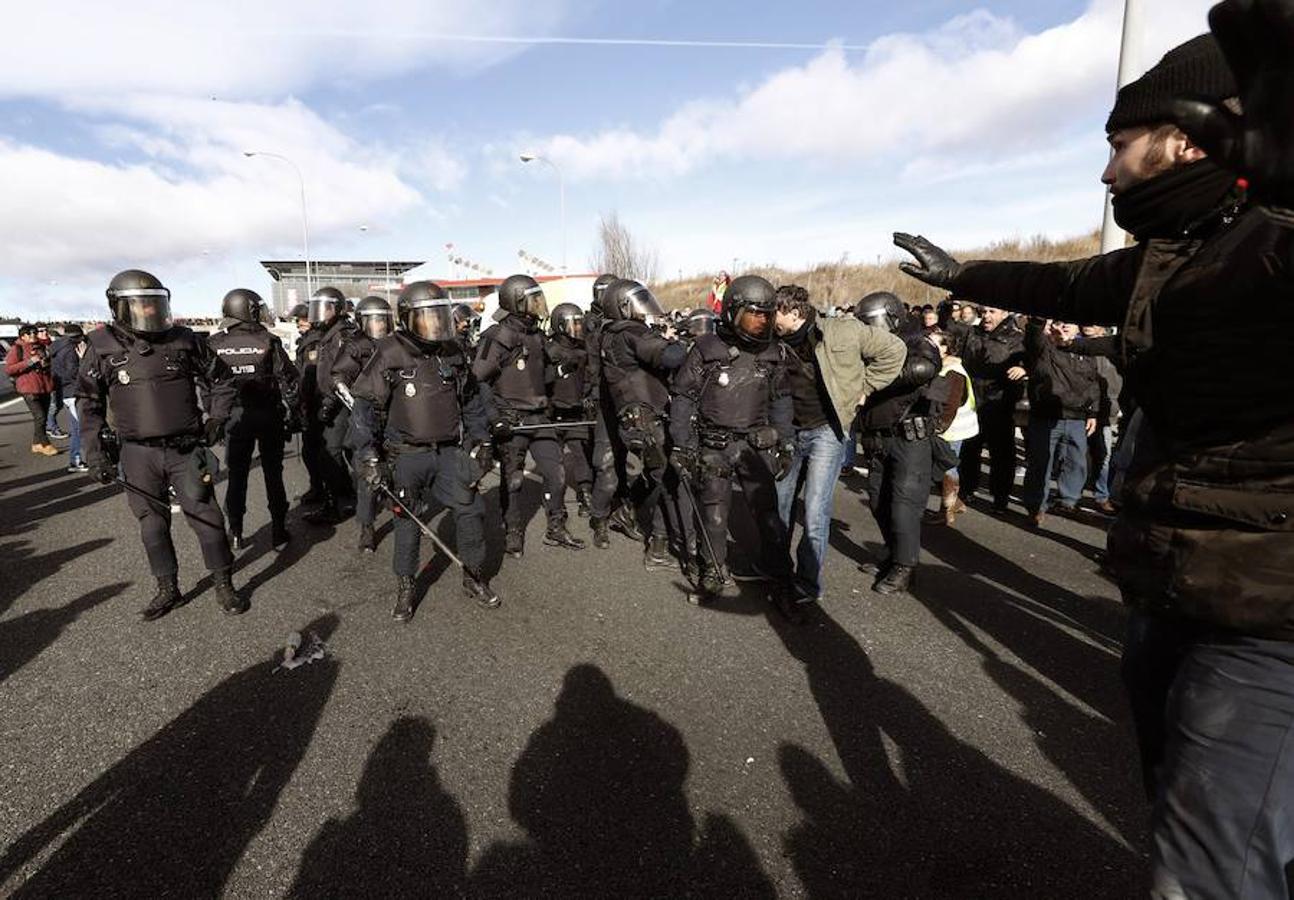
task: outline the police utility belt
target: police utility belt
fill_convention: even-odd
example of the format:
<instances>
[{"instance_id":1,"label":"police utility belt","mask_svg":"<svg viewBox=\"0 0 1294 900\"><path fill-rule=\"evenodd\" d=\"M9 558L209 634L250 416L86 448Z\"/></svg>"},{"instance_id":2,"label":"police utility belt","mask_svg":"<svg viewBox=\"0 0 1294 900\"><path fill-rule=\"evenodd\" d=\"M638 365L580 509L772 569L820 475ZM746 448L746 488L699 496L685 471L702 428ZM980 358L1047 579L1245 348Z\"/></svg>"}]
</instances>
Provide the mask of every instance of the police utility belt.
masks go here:
<instances>
[{"instance_id":1,"label":"police utility belt","mask_svg":"<svg viewBox=\"0 0 1294 900\"><path fill-rule=\"evenodd\" d=\"M924 440L935 433L928 417L918 416L904 419L892 426L868 429L865 434L869 437L899 437L911 442Z\"/></svg>"},{"instance_id":2,"label":"police utility belt","mask_svg":"<svg viewBox=\"0 0 1294 900\"><path fill-rule=\"evenodd\" d=\"M398 456L402 454L422 452L429 450L437 450L461 446L460 438L455 437L440 441L426 442L411 442L406 440L394 441L389 441L384 444L384 449L389 456Z\"/></svg>"},{"instance_id":3,"label":"police utility belt","mask_svg":"<svg viewBox=\"0 0 1294 900\"><path fill-rule=\"evenodd\" d=\"M138 439L132 438L121 439L123 443L128 443L151 447L179 450L186 452L191 451L203 445L203 439L201 435L193 434L184 434L163 437Z\"/></svg>"},{"instance_id":4,"label":"police utility belt","mask_svg":"<svg viewBox=\"0 0 1294 900\"><path fill-rule=\"evenodd\" d=\"M753 449L763 451L775 447L778 442L778 432L772 425L756 427L746 431L709 427L698 427L697 434L700 445L708 449L723 450L739 440L745 440Z\"/></svg>"}]
</instances>

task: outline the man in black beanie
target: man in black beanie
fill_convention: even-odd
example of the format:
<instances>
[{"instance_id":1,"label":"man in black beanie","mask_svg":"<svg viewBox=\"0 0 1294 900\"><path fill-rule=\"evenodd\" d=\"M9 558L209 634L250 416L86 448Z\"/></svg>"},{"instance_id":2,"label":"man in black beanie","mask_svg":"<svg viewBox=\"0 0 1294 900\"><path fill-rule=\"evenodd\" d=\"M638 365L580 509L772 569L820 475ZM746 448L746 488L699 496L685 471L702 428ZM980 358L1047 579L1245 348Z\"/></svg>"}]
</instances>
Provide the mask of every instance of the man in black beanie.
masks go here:
<instances>
[{"instance_id":1,"label":"man in black beanie","mask_svg":"<svg viewBox=\"0 0 1294 900\"><path fill-rule=\"evenodd\" d=\"M1210 12L1211 32L1179 46L1146 74L1120 91L1107 125L1113 153L1102 179L1113 190L1116 221L1138 239L1136 245L1085 260L1063 263L959 262L924 238L896 233L894 242L917 259L901 266L909 275L964 297L1028 314L1084 324L1120 326L1125 386L1139 407L1128 427L1133 456L1123 478L1121 511L1108 536L1108 558L1130 611L1123 663L1148 791L1153 799L1151 859L1154 897L1289 897L1288 871L1294 856L1294 567L1294 318L1294 0L1225 0ZM1241 311L1262 305L1265 325L1257 330Z\"/></svg>"}]
</instances>

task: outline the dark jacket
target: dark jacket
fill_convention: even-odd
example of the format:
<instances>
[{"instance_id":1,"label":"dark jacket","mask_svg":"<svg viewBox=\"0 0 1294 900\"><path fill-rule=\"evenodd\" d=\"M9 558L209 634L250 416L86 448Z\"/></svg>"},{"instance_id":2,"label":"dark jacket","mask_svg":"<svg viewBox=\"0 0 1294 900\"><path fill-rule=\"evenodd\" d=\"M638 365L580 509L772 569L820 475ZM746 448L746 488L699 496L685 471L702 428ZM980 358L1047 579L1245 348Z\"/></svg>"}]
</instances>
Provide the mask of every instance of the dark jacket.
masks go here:
<instances>
[{"instance_id":1,"label":"dark jacket","mask_svg":"<svg viewBox=\"0 0 1294 900\"><path fill-rule=\"evenodd\" d=\"M1009 380L1006 373L1012 367L1024 365L1023 333L1013 320L1007 319L991 332L981 326L974 326L964 341L961 357L964 368L971 377L977 404L1007 402L1013 407L1023 394L1023 384Z\"/></svg>"},{"instance_id":2,"label":"dark jacket","mask_svg":"<svg viewBox=\"0 0 1294 900\"><path fill-rule=\"evenodd\" d=\"M51 370L60 400L74 399L76 395L78 371L81 357L77 352L77 347L86 340L83 336L64 336L54 343L51 364Z\"/></svg>"},{"instance_id":3,"label":"dark jacket","mask_svg":"<svg viewBox=\"0 0 1294 900\"><path fill-rule=\"evenodd\" d=\"M1121 325L1124 385L1145 416L1124 481L1121 513L1109 534L1109 556L1128 603L1152 613L1190 620L1254 635L1294 640L1294 397L1287 361L1294 355L1294 213L1249 206L1235 216L1214 215L1180 239L1157 239L1082 261L1049 263L967 262L956 282L957 291L997 306L1084 324ZM1266 318L1261 329L1239 311L1259 308Z\"/></svg>"},{"instance_id":4,"label":"dark jacket","mask_svg":"<svg viewBox=\"0 0 1294 900\"><path fill-rule=\"evenodd\" d=\"M1042 319L1033 318L1025 329L1025 353L1031 418L1048 420L1075 419L1085 420L1096 416L1100 400L1095 361L1092 357L1067 352L1047 338Z\"/></svg>"}]
</instances>

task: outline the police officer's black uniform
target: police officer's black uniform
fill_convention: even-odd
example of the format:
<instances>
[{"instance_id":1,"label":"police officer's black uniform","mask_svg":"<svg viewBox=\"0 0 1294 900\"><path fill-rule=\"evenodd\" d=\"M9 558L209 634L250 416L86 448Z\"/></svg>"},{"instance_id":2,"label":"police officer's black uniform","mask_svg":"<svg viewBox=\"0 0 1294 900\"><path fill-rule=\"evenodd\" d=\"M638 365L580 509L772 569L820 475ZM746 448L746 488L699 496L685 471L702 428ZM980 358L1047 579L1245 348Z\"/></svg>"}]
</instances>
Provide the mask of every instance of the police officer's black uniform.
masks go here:
<instances>
[{"instance_id":1,"label":"police officer's black uniform","mask_svg":"<svg viewBox=\"0 0 1294 900\"><path fill-rule=\"evenodd\" d=\"M381 479L382 458L390 468L395 492L410 509L416 511L427 493L453 512L458 553L464 565L463 587L466 594L489 608L501 602L482 573L485 560L485 506L475 487L490 459L489 431L491 416L485 398L471 372L469 361L455 338L449 300L441 288L430 281L410 283L402 290L398 306L402 331L378 340L372 357L353 385L354 429L357 444L356 469L371 484ZM406 516L396 517L393 565L398 585L393 617L401 622L412 618L421 534L417 525ZM386 421L384 434L377 429L383 415Z\"/></svg>"},{"instance_id":2,"label":"police officer's black uniform","mask_svg":"<svg viewBox=\"0 0 1294 900\"><path fill-rule=\"evenodd\" d=\"M553 421L557 424L566 484L575 484L579 516L588 516L593 475L590 460L592 430L590 426L562 427L562 423L589 421L596 414L597 406L588 372L589 355L583 340L583 313L576 304L564 303L554 308L550 316L550 334L546 351L553 367L552 392Z\"/></svg>"},{"instance_id":3,"label":"police officer's black uniform","mask_svg":"<svg viewBox=\"0 0 1294 900\"><path fill-rule=\"evenodd\" d=\"M551 423L550 381L552 374L545 351L545 338L537 326L548 311L541 287L527 275L512 275L499 286L500 321L482 334L472 372L488 390L497 417L494 433L502 467L501 508L505 517L505 552L516 558L524 553L524 526L520 497L524 482L526 453L530 453L543 482L544 505L547 522L544 544L582 550L584 542L569 534L563 500L565 484L560 445L555 428L512 433L513 426Z\"/></svg>"},{"instance_id":4,"label":"police officer's black uniform","mask_svg":"<svg viewBox=\"0 0 1294 900\"><path fill-rule=\"evenodd\" d=\"M309 488L301 498L303 503L322 503L327 495L320 458L323 451L323 427L318 415L319 399L317 384L317 368L321 331L312 327L298 338L296 348L296 365L301 377L299 393L299 417L302 423L301 444L301 457L309 478ZM308 308L302 303L299 308Z\"/></svg>"},{"instance_id":5,"label":"police officer's black uniform","mask_svg":"<svg viewBox=\"0 0 1294 900\"><path fill-rule=\"evenodd\" d=\"M310 522L334 523L344 516L346 507L353 507L355 494L346 441L350 423L350 412L334 392L332 367L344 344L356 334L357 328L345 312L345 299L336 288L326 287L316 292L310 301L311 320L320 332L317 347L316 389L317 393L317 416L322 444L319 460L320 472L327 494L323 507L305 516Z\"/></svg>"},{"instance_id":6,"label":"police officer's black uniform","mask_svg":"<svg viewBox=\"0 0 1294 900\"><path fill-rule=\"evenodd\" d=\"M127 269L113 278L107 292L114 323L91 332L78 373L78 409L85 458L97 479L107 484L118 477L118 462L110 457L112 443L120 441L120 474L137 492L127 493L129 505L138 520L151 571L157 580L157 592L142 613L146 619L158 618L180 602L177 559L171 539L168 488L174 487L177 500L199 541L205 564L212 573L219 603L228 614L246 612L249 602L234 591L231 579L232 556L214 491L215 457L206 448L221 438L238 393L229 368L191 329L171 324L168 292L151 273ZM197 399L197 387L204 389L209 405L206 422ZM116 434L107 444L102 433L110 421Z\"/></svg>"},{"instance_id":7,"label":"police officer's black uniform","mask_svg":"<svg viewBox=\"0 0 1294 900\"><path fill-rule=\"evenodd\" d=\"M284 445L290 429L297 420L299 374L278 338L260 322L265 303L257 293L246 288L229 291L222 303L222 312L226 319L221 328L208 337L208 344L231 369L238 391L238 401L226 432L226 464L229 471L224 506L234 550L244 547L243 528L247 487L253 451L258 447L272 526L271 544L278 549L290 539L285 524L289 505L283 480Z\"/></svg>"},{"instance_id":8,"label":"police officer's black uniform","mask_svg":"<svg viewBox=\"0 0 1294 900\"><path fill-rule=\"evenodd\" d=\"M869 396L860 413L860 442L867 457L869 504L882 534L889 556L879 568L873 590L884 595L909 589L920 554L920 527L929 494L933 469L932 458L939 385L934 384L942 366L938 351L921 331L900 334L908 348L904 368L893 383ZM891 293L879 292L864 297L856 306L856 316L868 323L895 333L906 320L901 301Z\"/></svg>"},{"instance_id":9,"label":"police officer's black uniform","mask_svg":"<svg viewBox=\"0 0 1294 900\"><path fill-rule=\"evenodd\" d=\"M699 335L674 381L670 423L676 470L693 488L678 495L685 545L700 600L718 593L726 579L727 534L733 482L738 482L761 537L760 570L778 585L778 607L794 619L793 570L786 527L779 515L773 460L780 476L787 472L793 451L793 403L789 388L786 350L772 335L777 293L771 283L758 276L741 276L733 281L724 296L718 332ZM695 520L698 513L709 538L698 542ZM693 496L702 509L692 507Z\"/></svg>"},{"instance_id":10,"label":"police officer's black uniform","mask_svg":"<svg viewBox=\"0 0 1294 900\"><path fill-rule=\"evenodd\" d=\"M591 460L594 476L590 500L590 525L592 529L594 546L605 550L610 544L608 526L614 510L627 496L628 479L626 466L627 449L621 440L614 404L602 373L602 348L604 327L609 321L602 303L606 288L618 279L615 275L603 274L596 279L592 287L593 298L584 320L585 345L587 352L587 379L594 402L594 428ZM641 541L643 537L630 507L616 518L632 539Z\"/></svg>"},{"instance_id":11,"label":"police officer's black uniform","mask_svg":"<svg viewBox=\"0 0 1294 900\"><path fill-rule=\"evenodd\" d=\"M350 388L375 351L378 340L394 332L394 316L388 302L383 297L369 296L361 300L355 311L359 324L358 331L348 340L342 344L331 367L331 377L334 393ZM356 504L355 518L359 527L358 549L364 553L374 553L376 541L374 526L379 500L371 487L361 478L355 478ZM346 447L353 452L360 449L352 417L350 432L347 436ZM379 415L379 435L385 423Z\"/></svg>"},{"instance_id":12,"label":"police officer's black uniform","mask_svg":"<svg viewBox=\"0 0 1294 900\"><path fill-rule=\"evenodd\" d=\"M669 377L686 359L686 349L680 342L666 337L653 326L664 319L664 309L645 286L633 280L622 279L610 284L603 297L603 310L610 321L602 329L600 341L602 379L613 408L618 437L635 462L628 489L631 506L617 508L609 525L635 535L638 524L649 519L651 523L645 559L648 569L671 567L666 526L667 501L665 480L669 449L664 421L669 406ZM603 522L592 521L596 533Z\"/></svg>"}]
</instances>

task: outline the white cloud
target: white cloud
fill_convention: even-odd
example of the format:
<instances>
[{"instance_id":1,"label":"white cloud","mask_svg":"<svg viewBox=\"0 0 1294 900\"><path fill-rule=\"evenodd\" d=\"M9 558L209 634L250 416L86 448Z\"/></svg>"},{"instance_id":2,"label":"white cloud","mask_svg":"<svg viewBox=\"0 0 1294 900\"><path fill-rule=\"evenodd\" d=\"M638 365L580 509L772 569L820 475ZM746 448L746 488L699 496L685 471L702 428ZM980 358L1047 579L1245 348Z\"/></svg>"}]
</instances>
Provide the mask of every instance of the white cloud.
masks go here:
<instances>
[{"instance_id":1,"label":"white cloud","mask_svg":"<svg viewBox=\"0 0 1294 900\"><path fill-rule=\"evenodd\" d=\"M588 135L556 135L534 142L573 178L671 177L717 162L752 160L813 160L831 164L949 152L980 158L1053 141L1077 118L1095 113L1111 101L1123 4L1114 0L1097 0L1078 18L1034 35L1024 34L1010 21L982 11L956 18L930 33L890 35L874 42L860 59L833 47L804 64L777 72L753 89L733 98L696 100L663 121L652 134L619 127ZM1156 0L1147 17L1147 64L1178 42L1204 29L1210 0Z\"/></svg>"},{"instance_id":2,"label":"white cloud","mask_svg":"<svg viewBox=\"0 0 1294 900\"><path fill-rule=\"evenodd\" d=\"M493 0L484 3L459 0L370 0L361 4L339 0L224 0L217 2L175 2L171 0L49 0L37 3L6 4L5 29L12 37L0 58L0 96L63 98L74 95L160 92L227 99L274 98L321 83L347 84L434 66L457 72L477 70L523 50L523 45L455 43L425 37L432 33L470 32L485 35L547 32L564 16L567 0Z\"/></svg>"}]
</instances>

